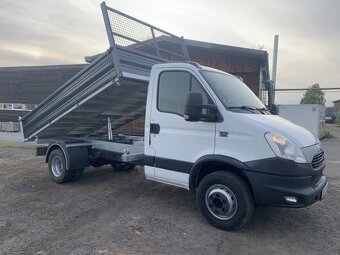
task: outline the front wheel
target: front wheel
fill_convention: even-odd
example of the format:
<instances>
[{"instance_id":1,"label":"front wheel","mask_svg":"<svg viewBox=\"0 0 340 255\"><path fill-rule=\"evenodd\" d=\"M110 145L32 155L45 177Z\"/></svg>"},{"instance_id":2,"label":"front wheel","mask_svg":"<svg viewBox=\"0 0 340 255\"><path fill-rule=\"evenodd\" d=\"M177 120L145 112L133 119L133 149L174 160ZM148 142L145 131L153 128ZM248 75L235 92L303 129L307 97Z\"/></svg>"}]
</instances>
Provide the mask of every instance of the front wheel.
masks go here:
<instances>
[{"instance_id":1,"label":"front wheel","mask_svg":"<svg viewBox=\"0 0 340 255\"><path fill-rule=\"evenodd\" d=\"M197 201L199 209L203 215L211 224L220 229L225 230L235 230L240 228L250 220L254 210L254 203L252 194L246 182L238 176L230 172L218 171L210 174L203 178L199 185L197 192Z\"/></svg>"}]
</instances>

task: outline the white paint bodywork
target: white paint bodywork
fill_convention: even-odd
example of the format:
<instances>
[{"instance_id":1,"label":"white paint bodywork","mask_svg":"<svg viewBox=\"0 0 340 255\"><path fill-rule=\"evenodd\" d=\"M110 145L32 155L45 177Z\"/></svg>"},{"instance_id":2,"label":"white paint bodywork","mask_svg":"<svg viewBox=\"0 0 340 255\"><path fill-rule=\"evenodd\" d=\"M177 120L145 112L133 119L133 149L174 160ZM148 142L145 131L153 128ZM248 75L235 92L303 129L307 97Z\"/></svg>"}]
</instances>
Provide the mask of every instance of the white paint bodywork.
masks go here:
<instances>
[{"instance_id":1,"label":"white paint bodywork","mask_svg":"<svg viewBox=\"0 0 340 255\"><path fill-rule=\"evenodd\" d=\"M267 132L283 135L297 144L300 148L309 146L318 143L318 139L307 130L297 125L278 116L270 115L239 113L226 110L225 108L201 75L198 68L192 64L180 63L174 63L170 64L158 64L153 67L151 73L148 91L145 122L145 155L194 163L201 157L207 155L221 155L233 158L242 162L275 157L264 136ZM192 122L186 121L183 117L176 114L160 112L157 108L157 95L158 77L160 73L166 70L183 70L191 73L199 80L202 86L211 97L217 106L223 118L223 122L217 123L201 122ZM145 168L146 178L189 189L189 174L155 167L147 166ZM159 123L161 132L158 134L150 134L150 123ZM227 132L227 136L220 136L220 132Z\"/></svg>"}]
</instances>

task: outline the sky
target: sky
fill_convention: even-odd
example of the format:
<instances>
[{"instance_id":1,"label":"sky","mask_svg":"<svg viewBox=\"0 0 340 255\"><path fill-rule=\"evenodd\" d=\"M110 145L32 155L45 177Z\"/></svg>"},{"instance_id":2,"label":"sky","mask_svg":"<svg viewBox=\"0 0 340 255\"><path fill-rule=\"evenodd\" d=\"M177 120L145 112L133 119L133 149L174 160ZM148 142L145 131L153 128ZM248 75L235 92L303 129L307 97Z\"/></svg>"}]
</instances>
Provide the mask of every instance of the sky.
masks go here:
<instances>
[{"instance_id":1,"label":"sky","mask_svg":"<svg viewBox=\"0 0 340 255\"><path fill-rule=\"evenodd\" d=\"M277 88L305 88L315 83L319 83L321 87L340 87L340 49L340 0L286 0L282 1L264 0L251 1L247 0L146 0L106 0L107 5L175 34L190 39L235 46L258 49L260 45L268 52L271 72L273 43L275 33L279 35L279 46L277 76ZM101 13L100 6L101 0L0 0L0 66L18 66L68 64L84 63L84 56L90 56L105 51L109 46ZM302 93L276 93L276 104L292 104L300 102ZM339 92L326 92L326 105L330 106L334 100L340 99L340 89Z\"/></svg>"}]
</instances>

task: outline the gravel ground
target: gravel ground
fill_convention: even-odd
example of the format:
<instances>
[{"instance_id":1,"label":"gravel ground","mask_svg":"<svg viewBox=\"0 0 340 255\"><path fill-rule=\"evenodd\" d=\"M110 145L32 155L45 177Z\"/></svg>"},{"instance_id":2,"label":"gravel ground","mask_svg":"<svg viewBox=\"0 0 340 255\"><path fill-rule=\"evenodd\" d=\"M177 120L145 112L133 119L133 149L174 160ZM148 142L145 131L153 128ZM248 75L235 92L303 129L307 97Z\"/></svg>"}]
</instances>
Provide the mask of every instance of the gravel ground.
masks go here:
<instances>
[{"instance_id":1,"label":"gravel ground","mask_svg":"<svg viewBox=\"0 0 340 255\"><path fill-rule=\"evenodd\" d=\"M322 141L326 152L327 166L325 171L330 183L329 191L324 200L304 209L292 209L265 207L257 207L250 223L238 232L225 232L217 229L208 224L198 211L193 193L177 188L146 180L142 167L126 172L114 172L109 167L89 168L82 179L77 182L60 185L53 183L49 178L43 157L35 157L32 145L21 148L0 148L0 254L227 254L340 254L340 137ZM334 128L333 134L340 136L340 129ZM0 135L0 140L6 139Z\"/></svg>"}]
</instances>

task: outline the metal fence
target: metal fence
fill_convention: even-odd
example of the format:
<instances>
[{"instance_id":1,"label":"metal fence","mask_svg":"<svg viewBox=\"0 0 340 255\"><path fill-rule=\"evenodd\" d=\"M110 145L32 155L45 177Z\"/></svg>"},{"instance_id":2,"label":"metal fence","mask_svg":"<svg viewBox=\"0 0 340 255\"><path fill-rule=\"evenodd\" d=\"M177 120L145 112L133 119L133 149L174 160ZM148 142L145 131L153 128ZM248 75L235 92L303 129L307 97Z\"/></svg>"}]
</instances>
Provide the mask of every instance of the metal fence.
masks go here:
<instances>
[{"instance_id":1,"label":"metal fence","mask_svg":"<svg viewBox=\"0 0 340 255\"><path fill-rule=\"evenodd\" d=\"M0 132L19 132L20 130L20 126L18 122L0 122Z\"/></svg>"},{"instance_id":2,"label":"metal fence","mask_svg":"<svg viewBox=\"0 0 340 255\"><path fill-rule=\"evenodd\" d=\"M105 23L107 33L110 45L113 49L120 48L151 57L149 56L168 61L185 61L189 60L189 56L183 37L179 37L172 34L135 18L119 11L109 7L103 2L101 6Z\"/></svg>"}]
</instances>

